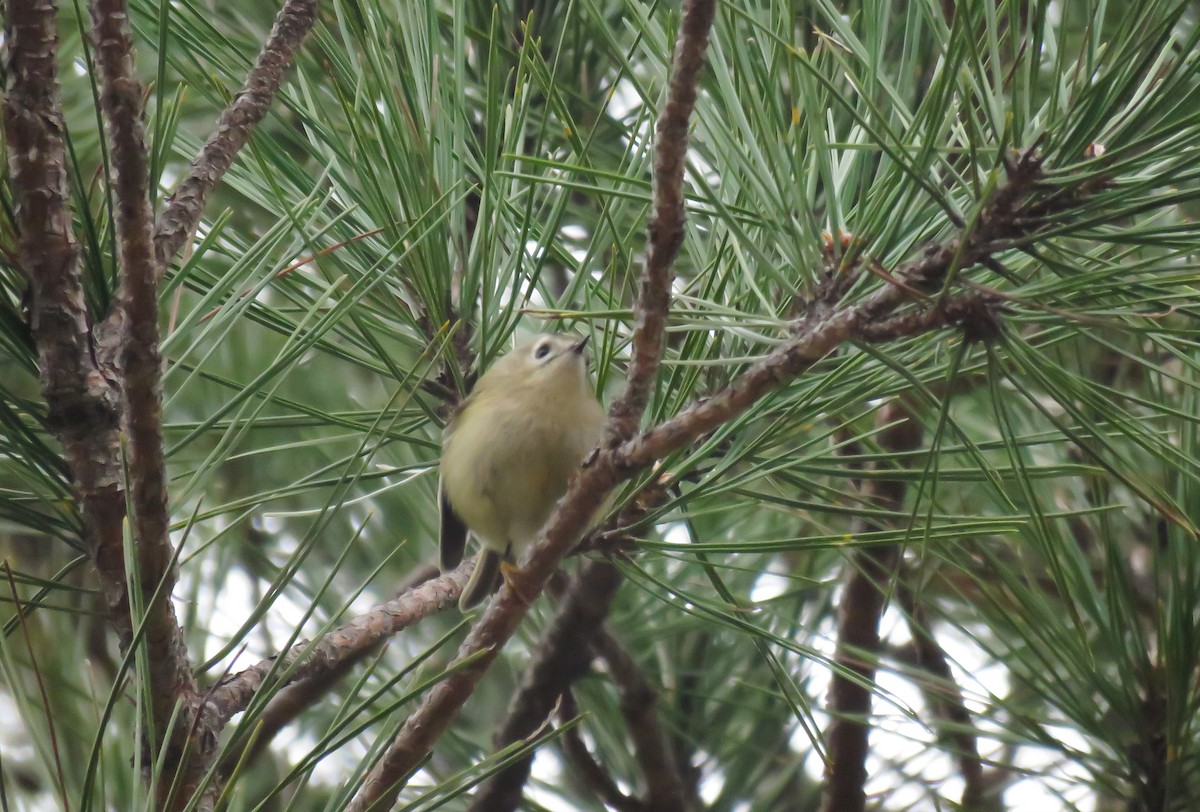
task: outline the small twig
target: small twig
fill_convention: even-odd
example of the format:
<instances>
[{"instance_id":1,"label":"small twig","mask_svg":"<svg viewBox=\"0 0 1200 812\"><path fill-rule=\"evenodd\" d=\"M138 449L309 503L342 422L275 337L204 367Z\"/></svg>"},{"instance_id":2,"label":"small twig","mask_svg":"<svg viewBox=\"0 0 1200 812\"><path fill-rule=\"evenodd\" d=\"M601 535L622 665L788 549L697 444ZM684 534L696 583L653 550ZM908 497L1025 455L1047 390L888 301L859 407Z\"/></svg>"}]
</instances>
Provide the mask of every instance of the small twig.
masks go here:
<instances>
[{"instance_id":1,"label":"small twig","mask_svg":"<svg viewBox=\"0 0 1200 812\"><path fill-rule=\"evenodd\" d=\"M656 807L646 805L622 792L616 783L593 756L580 736L578 726L563 730L560 736L560 747L575 771L606 805L620 812L658 812ZM562 697L559 716L565 723L579 716L579 711L569 689Z\"/></svg>"},{"instance_id":2,"label":"small twig","mask_svg":"<svg viewBox=\"0 0 1200 812\"><path fill-rule=\"evenodd\" d=\"M296 52L315 22L318 0L287 0L277 16L271 33L241 89L221 115L216 129L193 161L187 175L169 199L156 224L154 240L156 261L160 275L190 237L200 221L208 194L221 180L257 125L264 119L281 84L285 72L292 62Z\"/></svg>"},{"instance_id":3,"label":"small twig","mask_svg":"<svg viewBox=\"0 0 1200 812\"><path fill-rule=\"evenodd\" d=\"M621 709L633 746L634 754L646 782L647 790L644 807L655 812L684 812L687 808L683 782L677 768L677 764L657 711L657 693L637 662L624 646L607 630L601 629L592 644L603 659L618 689Z\"/></svg>"},{"instance_id":4,"label":"small twig","mask_svg":"<svg viewBox=\"0 0 1200 812\"><path fill-rule=\"evenodd\" d=\"M532 736L550 717L556 705L573 682L587 673L593 658L592 649L585 643L593 638L607 615L613 599L623 579L618 569L607 561L593 560L584 564L566 592L566 598L537 648L519 689L512 699L504 723L495 736L495 747L499 749ZM506 812L519 806L533 760L532 754L516 761L487 780L478 791L469 809L473 812Z\"/></svg>"},{"instance_id":5,"label":"small twig","mask_svg":"<svg viewBox=\"0 0 1200 812\"><path fill-rule=\"evenodd\" d=\"M961 690L954 678L946 654L933 634L923 606L916 596L908 577L901 579L896 590L898 602L906 614L916 656L915 665L933 678L933 682L919 679L918 683L934 716L940 739L949 743L958 763L964 786L960 802L963 809L972 810L981 808L987 789L976 738Z\"/></svg>"},{"instance_id":6,"label":"small twig","mask_svg":"<svg viewBox=\"0 0 1200 812\"><path fill-rule=\"evenodd\" d=\"M969 341L982 341L990 339L1000 332L1001 327L997 312L999 305L999 299L983 294L965 294L936 303L925 309L862 325L858 331L858 339L872 343L889 342L905 337L931 332L952 325L962 330L965 339Z\"/></svg>"},{"instance_id":7,"label":"small twig","mask_svg":"<svg viewBox=\"0 0 1200 812\"><path fill-rule=\"evenodd\" d=\"M961 231L954 239L926 246L920 257L906 262L890 275L893 280L863 304L868 321L874 321L898 307L906 299L937 292L950 274L991 259L996 254L1009 249L1023 247L1035 238L1037 229L1052 215L1075 204L1076 200L1070 196L1030 200L1041 174L1041 162L1033 146L1005 161L1007 179L993 194L970 229ZM883 269L873 268L873 272L888 280L888 274Z\"/></svg>"},{"instance_id":8,"label":"small twig","mask_svg":"<svg viewBox=\"0 0 1200 812\"><path fill-rule=\"evenodd\" d=\"M857 548L851 556L838 609L838 634L834 660L843 669L832 676L827 706L831 719L826 735L829 750L826 779L823 790L822 812L862 812L865 808L866 761L869 750L869 719L875 667L872 657L880 648L879 626L890 582L900 558L900 547L887 544ZM919 447L922 435L921 427L902 402L894 401L880 412L877 423L888 427L878 435L881 448L895 452L912 451ZM866 501L875 506L895 511L902 506L907 484L902 480L871 479L866 483ZM855 520L852 532L857 535L880 528L871 520L860 518ZM854 672L859 679L845 677L845 672Z\"/></svg>"},{"instance_id":9,"label":"small twig","mask_svg":"<svg viewBox=\"0 0 1200 812\"><path fill-rule=\"evenodd\" d=\"M325 678L345 660L357 657L379 642L430 615L440 611L455 603L474 565L473 557L462 563L457 569L426 581L332 631L310 646L308 641L299 643L281 655L269 658L221 681L207 694L207 705L217 721L218 729L234 715L244 710L275 667L280 671L291 668L287 683ZM305 659L298 665L293 666L302 655ZM275 666L281 656L284 662Z\"/></svg>"},{"instance_id":10,"label":"small twig","mask_svg":"<svg viewBox=\"0 0 1200 812\"><path fill-rule=\"evenodd\" d=\"M129 492L142 595L147 599L144 627L148 653L153 746L156 750L168 732L177 701L195 694L192 669L171 599L176 574L173 569L174 551L168 535L169 515L162 427L162 360L159 349L157 278L152 241L152 215L149 199L148 161L142 113L142 88L133 73L132 45L125 0L95 0L91 7L96 60L99 71L100 99L113 167L114 215L120 279L118 302L122 325L120 366L125 405L124 420L129 445ZM179 761L186 743L189 724L176 724L168 752L171 761ZM200 776L191 776L185 784L197 783ZM157 593L157 602L147 600Z\"/></svg>"}]
</instances>

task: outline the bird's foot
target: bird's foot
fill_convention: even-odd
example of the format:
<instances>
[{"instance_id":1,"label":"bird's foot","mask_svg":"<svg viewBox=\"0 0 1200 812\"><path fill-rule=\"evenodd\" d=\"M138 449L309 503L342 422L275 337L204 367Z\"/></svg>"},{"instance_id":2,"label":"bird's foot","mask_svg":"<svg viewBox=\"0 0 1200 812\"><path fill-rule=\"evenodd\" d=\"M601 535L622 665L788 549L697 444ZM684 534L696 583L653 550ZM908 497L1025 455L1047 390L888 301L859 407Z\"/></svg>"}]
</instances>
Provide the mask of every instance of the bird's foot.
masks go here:
<instances>
[{"instance_id":1,"label":"bird's foot","mask_svg":"<svg viewBox=\"0 0 1200 812\"><path fill-rule=\"evenodd\" d=\"M503 561L500 565L500 571L504 581L518 599L526 606L531 606L537 594L529 595L536 592L528 582L528 577L525 571L509 561Z\"/></svg>"}]
</instances>

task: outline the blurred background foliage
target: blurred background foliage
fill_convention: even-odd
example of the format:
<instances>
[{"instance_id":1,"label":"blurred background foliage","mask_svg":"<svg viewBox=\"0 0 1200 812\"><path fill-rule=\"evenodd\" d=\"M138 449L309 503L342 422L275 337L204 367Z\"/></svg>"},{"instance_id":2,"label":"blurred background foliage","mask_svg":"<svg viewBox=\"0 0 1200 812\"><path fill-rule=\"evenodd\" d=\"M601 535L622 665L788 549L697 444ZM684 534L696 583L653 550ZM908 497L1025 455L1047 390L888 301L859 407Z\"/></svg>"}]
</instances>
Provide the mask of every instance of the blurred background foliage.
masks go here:
<instances>
[{"instance_id":1,"label":"blurred background foliage","mask_svg":"<svg viewBox=\"0 0 1200 812\"><path fill-rule=\"evenodd\" d=\"M879 810L957 808L961 747L936 706L951 686L913 664L913 628L928 630L948 655L989 779L991 809L1187 809L1200 807L1200 732L1196 728L1200 642L1197 284L1200 112L1196 6L1179 2L856 2L751 0L720 5L691 135L687 237L677 265L665 366L649 414L655 422L719 388L782 340L827 269L863 264L885 273L970 226L1004 177L1004 156L1035 146L1045 165L1038 193L1069 201L1053 222L988 266L960 268L954 282L1003 292L1003 335L981 344L947 331L881 344L845 346L694 448L675 454L623 492L668 473L676 485L643 523L610 624L655 685L673 748L709 810L815 809L819 799L824 701L847 551L864 542L902 545L904 561L884 623L868 789ZM600 389L610 395L622 380L651 192L651 143L679 13L676 3L634 0L328 1L275 106L210 203L195 243L162 286L169 475L182 578L174 596L205 685L384 600L435 559L438 438L454 397L522 330L568 330L591 336ZM150 804L137 769L136 707L98 607L60 454L44 428L6 179L0 251L0 541L6 565L0 616L0 801L6 809L140 809ZM446 665L466 626L453 610L403 633L289 726L227 786L223 809L340 809L369 756ZM251 67L276 10L271 4L132 0L159 208ZM106 310L114 284L111 201L81 0L61 9L60 63L79 240L93 314ZM462 789L494 768L490 737L554 607L543 599L403 798L404 809L464 808ZM576 687L582 740L622 787L641 785L611 681L599 667ZM603 809L554 740L538 751L528 809ZM879 442L878 412L898 397L923 432L920 450L899 452ZM899 511L864 505L864 487L878 477L904 480L908 497ZM229 753L243 746L263 707L257 702L226 735ZM886 283L864 272L847 293L851 302Z\"/></svg>"}]
</instances>

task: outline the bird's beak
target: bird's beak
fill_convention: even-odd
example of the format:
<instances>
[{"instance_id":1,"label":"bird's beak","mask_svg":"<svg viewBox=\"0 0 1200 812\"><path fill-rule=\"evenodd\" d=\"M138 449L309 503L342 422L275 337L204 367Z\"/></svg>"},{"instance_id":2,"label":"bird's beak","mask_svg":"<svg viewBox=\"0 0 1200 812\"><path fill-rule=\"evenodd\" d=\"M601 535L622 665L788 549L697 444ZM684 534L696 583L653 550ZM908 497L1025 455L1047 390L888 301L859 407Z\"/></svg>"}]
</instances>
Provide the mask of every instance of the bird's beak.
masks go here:
<instances>
[{"instance_id":1,"label":"bird's beak","mask_svg":"<svg viewBox=\"0 0 1200 812\"><path fill-rule=\"evenodd\" d=\"M584 336L579 342L572 346L571 351L578 355L582 354L585 350L589 340L589 336Z\"/></svg>"}]
</instances>

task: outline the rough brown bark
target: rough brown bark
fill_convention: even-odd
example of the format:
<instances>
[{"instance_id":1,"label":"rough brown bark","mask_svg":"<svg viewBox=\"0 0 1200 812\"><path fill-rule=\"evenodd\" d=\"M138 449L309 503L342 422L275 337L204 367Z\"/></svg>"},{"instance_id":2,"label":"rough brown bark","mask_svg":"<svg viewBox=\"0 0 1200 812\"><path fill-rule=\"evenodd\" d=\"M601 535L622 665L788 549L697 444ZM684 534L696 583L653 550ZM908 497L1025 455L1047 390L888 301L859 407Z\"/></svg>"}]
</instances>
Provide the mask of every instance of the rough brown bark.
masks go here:
<instances>
[{"instance_id":1,"label":"rough brown bark","mask_svg":"<svg viewBox=\"0 0 1200 812\"><path fill-rule=\"evenodd\" d=\"M171 597L176 578L173 547L170 541L165 460L162 431L162 360L159 350L157 278L152 241L152 217L142 105L143 91L133 72L132 44L125 0L96 0L91 7L96 63L99 69L100 99L111 158L120 285L116 312L120 314L120 376L124 396L123 421L128 440L128 482L141 595L145 608L143 634L148 652L151 742L157 746L166 740L172 715L181 700L185 706L184 721L169 732L168 767L180 763L189 744L190 721L196 693L192 670ZM197 771L189 771L177 794L189 798L200 778ZM160 792L167 792L172 782L161 781ZM198 769L204 758L193 761Z\"/></svg>"},{"instance_id":2,"label":"rough brown bark","mask_svg":"<svg viewBox=\"0 0 1200 812\"><path fill-rule=\"evenodd\" d=\"M132 643L137 621L149 654L151 750L158 752L177 704L184 704L168 747L158 807L188 802L210 762L218 730L202 717L188 658L170 599L174 578L162 436L161 383L157 299L158 272L199 218L206 192L216 183L269 104L282 71L307 29L315 12L316 1L289 4L248 85L249 91L235 102L181 190L178 204L167 212L158 259L153 238L141 89L134 75L128 13L124 0L95 0L91 7L102 110L112 162L115 231L121 279L116 308L93 331L84 296L77 247L73 237L57 70L56 5L46 0L9 0L5 5L4 55L7 83L3 109L6 144L15 201L14 220L20 235L17 258L30 280L32 333L36 345L48 427L61 444L84 520L84 539L98 575L108 615L124 649ZM145 617L132 617L124 548L126 496L122 473L121 429L128 437L129 500L140 582L134 586ZM169 778L182 766L181 781Z\"/></svg>"},{"instance_id":3,"label":"rough brown bark","mask_svg":"<svg viewBox=\"0 0 1200 812\"><path fill-rule=\"evenodd\" d=\"M98 572L109 615L126 641L130 635L121 527L125 511L116 456L119 424L119 394L113 382L103 376L92 361L87 308L84 297L77 246L73 238L56 61L55 3L36 0L9 0L5 5L4 61L7 84L3 107L6 145L14 195L16 225L19 231L18 258L30 281L32 334L37 347L41 389L48 407L47 424L61 444L85 522L85 541Z\"/></svg>"}]
</instances>

